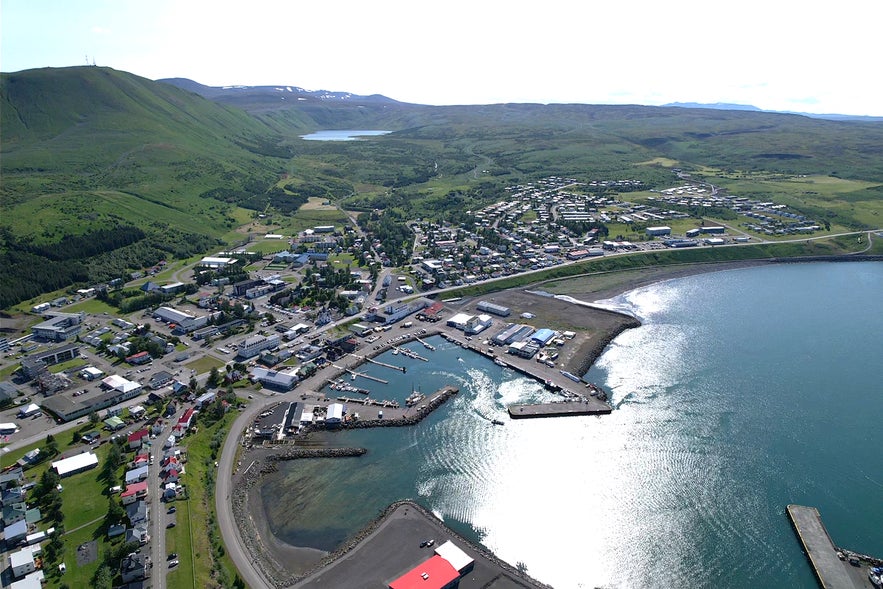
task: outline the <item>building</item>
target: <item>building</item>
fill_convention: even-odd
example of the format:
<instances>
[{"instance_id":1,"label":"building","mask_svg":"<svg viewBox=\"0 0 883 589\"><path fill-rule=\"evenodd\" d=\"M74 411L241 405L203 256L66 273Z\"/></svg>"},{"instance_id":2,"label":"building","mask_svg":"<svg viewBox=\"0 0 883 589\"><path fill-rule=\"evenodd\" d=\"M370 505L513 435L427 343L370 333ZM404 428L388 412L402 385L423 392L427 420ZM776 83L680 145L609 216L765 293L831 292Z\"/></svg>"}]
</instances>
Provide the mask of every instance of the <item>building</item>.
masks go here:
<instances>
[{"instance_id":1,"label":"building","mask_svg":"<svg viewBox=\"0 0 883 589\"><path fill-rule=\"evenodd\" d=\"M238 350L237 357L243 359L248 359L259 355L261 351L278 347L280 340L278 335L265 336L257 335L246 339Z\"/></svg>"},{"instance_id":2,"label":"building","mask_svg":"<svg viewBox=\"0 0 883 589\"><path fill-rule=\"evenodd\" d=\"M145 441L149 440L149 431L145 428L132 433L128 436L127 440L129 449L133 450L137 450L141 448Z\"/></svg>"},{"instance_id":3,"label":"building","mask_svg":"<svg viewBox=\"0 0 883 589\"><path fill-rule=\"evenodd\" d=\"M464 331L466 327L470 320L474 319L474 316L466 313L458 313L450 317L446 322L447 326L455 328L459 330Z\"/></svg>"},{"instance_id":4,"label":"building","mask_svg":"<svg viewBox=\"0 0 883 589\"><path fill-rule=\"evenodd\" d=\"M658 226L654 227L646 227L646 235L651 237L664 236L671 235L671 228L667 226Z\"/></svg>"},{"instance_id":5,"label":"building","mask_svg":"<svg viewBox=\"0 0 883 589\"><path fill-rule=\"evenodd\" d=\"M449 561L448 561L437 554L388 584L389 589L413 589L417 588L426 589L452 589L458 585L461 575Z\"/></svg>"},{"instance_id":6,"label":"building","mask_svg":"<svg viewBox=\"0 0 883 589\"><path fill-rule=\"evenodd\" d=\"M510 344L508 348L508 353L517 356L528 359L531 358L539 351L540 347L535 341L526 341L522 340L520 341L516 341Z\"/></svg>"},{"instance_id":7,"label":"building","mask_svg":"<svg viewBox=\"0 0 883 589\"><path fill-rule=\"evenodd\" d=\"M293 388L298 381L298 377L297 372L293 371L288 372L271 370L261 367L254 367L250 375L250 380L261 382L265 387L283 391L287 391Z\"/></svg>"},{"instance_id":8,"label":"building","mask_svg":"<svg viewBox=\"0 0 883 589\"><path fill-rule=\"evenodd\" d=\"M126 357L125 361L131 365L142 365L150 363L152 361L152 357L150 355L147 351L143 351Z\"/></svg>"},{"instance_id":9,"label":"building","mask_svg":"<svg viewBox=\"0 0 883 589\"><path fill-rule=\"evenodd\" d=\"M200 267L210 269L223 269L233 264L237 263L238 259L227 257L210 257L205 257L196 265Z\"/></svg>"},{"instance_id":10,"label":"building","mask_svg":"<svg viewBox=\"0 0 883 589\"><path fill-rule=\"evenodd\" d=\"M142 386L138 383L127 379L118 375L110 375L101 381L103 388L121 393L131 393L136 391L140 393ZM131 396L138 396L136 394Z\"/></svg>"},{"instance_id":11,"label":"building","mask_svg":"<svg viewBox=\"0 0 883 589\"><path fill-rule=\"evenodd\" d=\"M132 484L145 480L148 476L149 465L143 466L128 470L125 474L125 483L127 487Z\"/></svg>"},{"instance_id":12,"label":"building","mask_svg":"<svg viewBox=\"0 0 883 589\"><path fill-rule=\"evenodd\" d=\"M63 478L69 476L94 468L98 465L98 459L96 455L90 451L79 454L51 463L51 467L58 473L59 477Z\"/></svg>"},{"instance_id":13,"label":"building","mask_svg":"<svg viewBox=\"0 0 883 589\"><path fill-rule=\"evenodd\" d=\"M491 326L493 322L492 318L489 315L484 314L469 318L463 330L466 334L473 335L480 333Z\"/></svg>"},{"instance_id":14,"label":"building","mask_svg":"<svg viewBox=\"0 0 883 589\"><path fill-rule=\"evenodd\" d=\"M726 228L722 226L704 226L699 229L700 233L705 234L725 234Z\"/></svg>"},{"instance_id":15,"label":"building","mask_svg":"<svg viewBox=\"0 0 883 589\"><path fill-rule=\"evenodd\" d=\"M46 351L35 353L21 360L21 366L24 373L28 378L34 378L44 371L46 366L57 364L63 362L77 358L80 354L81 343L70 343Z\"/></svg>"},{"instance_id":16,"label":"building","mask_svg":"<svg viewBox=\"0 0 883 589\"><path fill-rule=\"evenodd\" d=\"M121 560L120 571L123 583L131 583L145 578L146 569L144 557L141 553L131 553Z\"/></svg>"},{"instance_id":17,"label":"building","mask_svg":"<svg viewBox=\"0 0 883 589\"><path fill-rule=\"evenodd\" d=\"M146 497L148 493L148 481L143 481L135 482L126 486L126 490L120 495L121 499L123 505L128 505Z\"/></svg>"},{"instance_id":18,"label":"building","mask_svg":"<svg viewBox=\"0 0 883 589\"><path fill-rule=\"evenodd\" d=\"M176 325L174 329L183 333L188 333L205 326L208 322L208 316L196 316L182 312L170 307L160 307L153 312L154 319L167 323Z\"/></svg>"},{"instance_id":19,"label":"building","mask_svg":"<svg viewBox=\"0 0 883 589\"><path fill-rule=\"evenodd\" d=\"M328 406L325 421L327 427L337 427L343 422L344 407L341 403L333 403Z\"/></svg>"},{"instance_id":20,"label":"building","mask_svg":"<svg viewBox=\"0 0 883 589\"><path fill-rule=\"evenodd\" d=\"M508 345L516 341L518 341L528 337L534 332L533 328L527 325L519 324L509 324L507 327L492 338L492 342L497 345Z\"/></svg>"},{"instance_id":21,"label":"building","mask_svg":"<svg viewBox=\"0 0 883 589\"><path fill-rule=\"evenodd\" d=\"M548 344L555 336L555 332L550 329L544 328L538 330L533 334L531 335L530 340L538 343L539 345L544 346Z\"/></svg>"},{"instance_id":22,"label":"building","mask_svg":"<svg viewBox=\"0 0 883 589\"><path fill-rule=\"evenodd\" d=\"M476 306L477 310L484 312L489 313L503 317L509 316L512 313L510 308L485 301L480 301Z\"/></svg>"},{"instance_id":23,"label":"building","mask_svg":"<svg viewBox=\"0 0 883 589\"><path fill-rule=\"evenodd\" d=\"M369 321L380 322L388 325L398 321L429 306L430 302L422 298L412 302L398 305L389 305L381 309L373 308L367 313L366 317Z\"/></svg>"},{"instance_id":24,"label":"building","mask_svg":"<svg viewBox=\"0 0 883 589\"><path fill-rule=\"evenodd\" d=\"M47 320L32 327L31 330L35 338L50 341L63 341L74 337L81 332L84 313L73 314L63 313L52 313Z\"/></svg>"},{"instance_id":25,"label":"building","mask_svg":"<svg viewBox=\"0 0 883 589\"><path fill-rule=\"evenodd\" d=\"M36 568L33 551L29 548L24 548L11 554L9 558L11 570L14 578L19 579L30 573L34 572Z\"/></svg>"}]
</instances>

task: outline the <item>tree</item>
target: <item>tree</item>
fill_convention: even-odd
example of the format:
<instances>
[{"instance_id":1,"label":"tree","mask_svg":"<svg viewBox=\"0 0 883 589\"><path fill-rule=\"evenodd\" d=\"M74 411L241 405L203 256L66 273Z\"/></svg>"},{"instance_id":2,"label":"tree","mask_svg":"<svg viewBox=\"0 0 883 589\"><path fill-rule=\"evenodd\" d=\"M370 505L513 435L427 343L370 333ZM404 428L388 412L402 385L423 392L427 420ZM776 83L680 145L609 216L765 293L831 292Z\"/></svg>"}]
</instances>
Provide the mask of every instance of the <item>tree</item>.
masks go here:
<instances>
[{"instance_id":1,"label":"tree","mask_svg":"<svg viewBox=\"0 0 883 589\"><path fill-rule=\"evenodd\" d=\"M54 437L50 434L46 437L44 449L49 456L55 456L59 454L59 449L58 444Z\"/></svg>"},{"instance_id":2,"label":"tree","mask_svg":"<svg viewBox=\"0 0 883 589\"><path fill-rule=\"evenodd\" d=\"M102 564L96 571L91 580L91 587L95 589L112 589L113 572L107 564Z\"/></svg>"},{"instance_id":3,"label":"tree","mask_svg":"<svg viewBox=\"0 0 883 589\"><path fill-rule=\"evenodd\" d=\"M207 385L209 387L216 387L221 382L221 378L217 367L212 367L208 378Z\"/></svg>"},{"instance_id":4,"label":"tree","mask_svg":"<svg viewBox=\"0 0 883 589\"><path fill-rule=\"evenodd\" d=\"M100 422L100 417L96 411L94 411L90 413L88 417L90 424L94 425Z\"/></svg>"},{"instance_id":5,"label":"tree","mask_svg":"<svg viewBox=\"0 0 883 589\"><path fill-rule=\"evenodd\" d=\"M198 382L195 376L191 376L190 380L189 381L189 385L188 385L191 392L195 392L198 388Z\"/></svg>"},{"instance_id":6,"label":"tree","mask_svg":"<svg viewBox=\"0 0 883 589\"><path fill-rule=\"evenodd\" d=\"M120 523L127 514L115 497L111 496L108 500L108 509L105 520L108 527Z\"/></svg>"}]
</instances>

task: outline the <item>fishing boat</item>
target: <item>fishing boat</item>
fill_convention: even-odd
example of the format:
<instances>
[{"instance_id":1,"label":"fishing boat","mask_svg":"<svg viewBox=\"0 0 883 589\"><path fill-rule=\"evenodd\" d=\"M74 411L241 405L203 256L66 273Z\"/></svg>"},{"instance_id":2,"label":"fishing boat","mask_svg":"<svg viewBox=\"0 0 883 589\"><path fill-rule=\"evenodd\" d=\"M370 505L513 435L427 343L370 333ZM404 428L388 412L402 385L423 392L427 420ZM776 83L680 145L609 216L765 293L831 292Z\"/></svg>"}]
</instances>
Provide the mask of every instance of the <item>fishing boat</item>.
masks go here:
<instances>
[{"instance_id":1,"label":"fishing boat","mask_svg":"<svg viewBox=\"0 0 883 589\"><path fill-rule=\"evenodd\" d=\"M493 425L497 425L501 426L505 425L503 421L498 419L495 419L491 421Z\"/></svg>"},{"instance_id":2,"label":"fishing boat","mask_svg":"<svg viewBox=\"0 0 883 589\"><path fill-rule=\"evenodd\" d=\"M508 367L508 364L503 360L499 358L494 358L494 363L502 367Z\"/></svg>"}]
</instances>

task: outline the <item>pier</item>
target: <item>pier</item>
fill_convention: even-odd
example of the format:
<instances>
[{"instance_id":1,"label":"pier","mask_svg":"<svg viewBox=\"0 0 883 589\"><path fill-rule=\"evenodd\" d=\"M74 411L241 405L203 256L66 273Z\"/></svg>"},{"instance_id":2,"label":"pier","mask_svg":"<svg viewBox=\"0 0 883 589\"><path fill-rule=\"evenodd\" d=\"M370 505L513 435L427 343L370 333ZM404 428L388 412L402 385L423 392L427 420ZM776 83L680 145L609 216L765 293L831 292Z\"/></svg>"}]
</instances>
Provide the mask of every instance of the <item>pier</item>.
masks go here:
<instances>
[{"instance_id":1,"label":"pier","mask_svg":"<svg viewBox=\"0 0 883 589\"><path fill-rule=\"evenodd\" d=\"M406 373L406 368L404 367L397 366L378 361L370 357L366 356L359 356L355 354L349 354L352 356L360 360L363 360L373 364L396 370Z\"/></svg>"},{"instance_id":2,"label":"pier","mask_svg":"<svg viewBox=\"0 0 883 589\"><path fill-rule=\"evenodd\" d=\"M409 358L423 361L428 362L428 359L407 348L393 346L392 349L397 351L401 354Z\"/></svg>"},{"instance_id":3,"label":"pier","mask_svg":"<svg viewBox=\"0 0 883 589\"><path fill-rule=\"evenodd\" d=\"M802 544L816 576L821 586L825 589L860 589L863 585L855 582L850 570L854 567L838 557L838 550L831 539L816 508L796 505L787 505L787 512L793 526Z\"/></svg>"},{"instance_id":4,"label":"pier","mask_svg":"<svg viewBox=\"0 0 883 589\"><path fill-rule=\"evenodd\" d=\"M564 401L560 402L544 403L540 404L510 405L508 408L508 413L512 419L555 417L589 415L597 415L608 414L612 412L612 408L606 405L600 407L595 404L590 404L585 401Z\"/></svg>"},{"instance_id":5,"label":"pier","mask_svg":"<svg viewBox=\"0 0 883 589\"><path fill-rule=\"evenodd\" d=\"M425 347L425 348L431 350L429 351L434 351L435 347L422 339L419 337L415 335L415 339Z\"/></svg>"},{"instance_id":6,"label":"pier","mask_svg":"<svg viewBox=\"0 0 883 589\"><path fill-rule=\"evenodd\" d=\"M337 400L344 403L350 403L364 405L376 406L386 408L391 408L395 409L400 407L398 402L385 400L379 401L367 398L363 399L347 397L343 396L341 397L337 397Z\"/></svg>"}]
</instances>

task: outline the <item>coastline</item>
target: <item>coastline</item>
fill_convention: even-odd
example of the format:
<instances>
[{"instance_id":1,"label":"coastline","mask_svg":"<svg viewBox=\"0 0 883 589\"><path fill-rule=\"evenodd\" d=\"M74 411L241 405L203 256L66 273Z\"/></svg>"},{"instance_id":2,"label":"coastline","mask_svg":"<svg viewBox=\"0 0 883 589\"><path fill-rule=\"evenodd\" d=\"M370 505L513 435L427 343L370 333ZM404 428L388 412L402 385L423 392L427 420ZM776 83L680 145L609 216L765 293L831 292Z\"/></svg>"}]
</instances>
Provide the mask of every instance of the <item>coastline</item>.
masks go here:
<instances>
[{"instance_id":1,"label":"coastline","mask_svg":"<svg viewBox=\"0 0 883 589\"><path fill-rule=\"evenodd\" d=\"M233 508L235 519L246 544L253 542L249 551L257 566L275 587L301 586L304 579L340 561L383 524L399 503L392 504L364 528L357 532L335 551L330 553L312 548L292 546L276 538L269 529L259 483L261 477L276 470L266 456L280 449L254 449L261 454L248 456L260 462L243 475L235 474ZM517 289L510 291L502 291L486 297L498 303L533 312L538 320L560 328L555 322L555 316L565 317L565 328L585 329L568 348L568 355L560 359L569 371L583 375L604 351L611 341L626 329L640 326L640 322L633 317L609 310L580 307L580 313L573 314L574 303ZM613 280L594 280L597 276L573 277L551 281L529 287L553 291L557 294L567 294L583 301L596 301L614 297L634 289L663 281L697 274L777 263L772 260L753 260L728 263L694 264L684 266L642 269L617 273ZM545 587L528 577L525 582L534 587ZM464 310L477 299L457 305ZM489 552L482 547L470 544L473 549ZM510 565L503 563L510 569L517 571Z\"/></svg>"}]
</instances>

